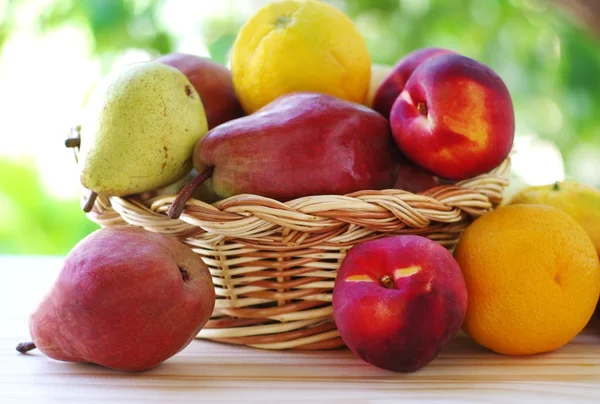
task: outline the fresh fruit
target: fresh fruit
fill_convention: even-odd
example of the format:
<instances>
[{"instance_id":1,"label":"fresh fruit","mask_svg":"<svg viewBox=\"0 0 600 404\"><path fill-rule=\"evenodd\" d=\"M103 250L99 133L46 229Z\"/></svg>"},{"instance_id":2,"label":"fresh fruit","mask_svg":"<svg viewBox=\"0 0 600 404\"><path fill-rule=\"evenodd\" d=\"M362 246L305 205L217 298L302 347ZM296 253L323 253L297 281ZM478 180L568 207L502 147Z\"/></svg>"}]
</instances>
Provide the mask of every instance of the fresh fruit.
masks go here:
<instances>
[{"instance_id":1,"label":"fresh fruit","mask_svg":"<svg viewBox=\"0 0 600 404\"><path fill-rule=\"evenodd\" d=\"M184 177L192 168L191 154L196 143L207 131L206 117L200 97L185 75L175 68L159 63L146 62L130 65L126 68L114 71L105 77L94 89L86 105L81 128L81 148L79 158L82 185L95 193L120 196L149 191L163 187Z\"/></svg>"},{"instance_id":2,"label":"fresh fruit","mask_svg":"<svg viewBox=\"0 0 600 404\"><path fill-rule=\"evenodd\" d=\"M513 355L527 355L552 351L566 344L584 328L592 315L600 294L600 263L592 242L581 226L571 216L552 206L519 204L501 207L476 219L464 232L455 249L455 257L463 272L469 294L469 303L463 330L481 345L500 354Z\"/></svg>"},{"instance_id":3,"label":"fresh fruit","mask_svg":"<svg viewBox=\"0 0 600 404\"><path fill-rule=\"evenodd\" d=\"M139 371L151 368L171 357L188 345L209 319L215 304L215 293L209 269L193 251L174 238L132 227L108 227L96 231L79 242L68 255L55 284L30 318L30 331L34 345L22 345L17 348L22 352L36 347L43 353L56 360L93 363L121 371Z\"/></svg>"},{"instance_id":4,"label":"fresh fruit","mask_svg":"<svg viewBox=\"0 0 600 404\"><path fill-rule=\"evenodd\" d=\"M318 0L283 0L267 4L251 17L240 30L232 49L231 66L235 90L245 111L251 114L283 94L297 91L318 92L332 95L353 102L364 103L369 89L371 62L366 43L352 21L348 17L331 5Z\"/></svg>"},{"instance_id":5,"label":"fresh fruit","mask_svg":"<svg viewBox=\"0 0 600 404\"><path fill-rule=\"evenodd\" d=\"M400 157L399 161L397 178L394 187L395 189L404 190L413 193L418 193L423 192L440 185L451 184L454 182L443 179L434 175L404 159Z\"/></svg>"},{"instance_id":6,"label":"fresh fruit","mask_svg":"<svg viewBox=\"0 0 600 404\"><path fill-rule=\"evenodd\" d=\"M340 266L334 286L332 302L335 323L345 344L361 359L380 368L403 372L415 371L431 362L461 327L467 308L467 290L459 267L448 250L435 242L420 236L405 235L389 237L363 242L350 249Z\"/></svg>"},{"instance_id":7,"label":"fresh fruit","mask_svg":"<svg viewBox=\"0 0 600 404\"><path fill-rule=\"evenodd\" d=\"M373 109L379 112L385 117L389 119L392 106L397 98L403 90L408 79L415 69L423 62L433 57L443 54L452 53L450 50L439 48L420 48L406 55L397 62L378 87L375 94L373 102Z\"/></svg>"},{"instance_id":8,"label":"fresh fruit","mask_svg":"<svg viewBox=\"0 0 600 404\"><path fill-rule=\"evenodd\" d=\"M375 95L379 88L381 84L392 70L392 66L385 65L381 64L373 63L371 67L370 83L369 90L367 95L367 99L366 106L373 108L374 99Z\"/></svg>"},{"instance_id":9,"label":"fresh fruit","mask_svg":"<svg viewBox=\"0 0 600 404\"><path fill-rule=\"evenodd\" d=\"M393 104L390 116L390 125L397 145L408 159L438 176L454 180L462 180L488 172L496 167L507 158L512 147L515 129L513 105L509 92L501 78L491 69L478 61L456 54L442 54L429 59L420 64L409 78L402 92Z\"/></svg>"},{"instance_id":10,"label":"fresh fruit","mask_svg":"<svg viewBox=\"0 0 600 404\"><path fill-rule=\"evenodd\" d=\"M366 107L323 94L315 93L293 93L282 96L254 114L223 124L212 130L197 145L194 154L194 165L200 174L180 195L172 204L168 214L173 218L178 217L194 187L212 174L214 191L223 198L240 194L255 194L284 201L304 196L323 194L344 194L365 189L381 189L393 186L395 179L397 151L390 133L387 121L378 113Z\"/></svg>"},{"instance_id":11,"label":"fresh fruit","mask_svg":"<svg viewBox=\"0 0 600 404\"><path fill-rule=\"evenodd\" d=\"M203 57L181 53L171 53L155 59L155 62L166 64L176 68L186 75L198 93L202 101L206 114L209 130L227 121L238 118L244 115L233 86L232 74L229 69L207 57Z\"/></svg>"},{"instance_id":12,"label":"fresh fruit","mask_svg":"<svg viewBox=\"0 0 600 404\"><path fill-rule=\"evenodd\" d=\"M600 255L600 190L591 186L567 180L546 185L528 187L522 190L512 198L509 204L543 204L553 206L563 211L571 216L583 227L594 243L598 255Z\"/></svg>"}]
</instances>

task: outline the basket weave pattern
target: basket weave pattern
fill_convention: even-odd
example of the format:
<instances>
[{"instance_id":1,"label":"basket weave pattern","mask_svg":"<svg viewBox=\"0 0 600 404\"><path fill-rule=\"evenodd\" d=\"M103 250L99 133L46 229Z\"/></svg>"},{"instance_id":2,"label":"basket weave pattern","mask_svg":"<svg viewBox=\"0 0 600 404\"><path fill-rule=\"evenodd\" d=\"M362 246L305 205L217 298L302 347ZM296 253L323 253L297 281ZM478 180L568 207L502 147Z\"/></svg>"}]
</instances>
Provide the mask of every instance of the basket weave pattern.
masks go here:
<instances>
[{"instance_id":1,"label":"basket weave pattern","mask_svg":"<svg viewBox=\"0 0 600 404\"><path fill-rule=\"evenodd\" d=\"M145 200L135 197L98 197L89 218L102 226L132 225L177 237L200 255L211 271L217 297L214 315L197 337L267 349L327 349L344 346L332 320L332 292L337 270L347 250L358 242L398 234L417 234L430 238L451 249L466 226L479 216L495 208L501 201L504 188L508 185L510 158L490 173L452 185L439 186L422 193L415 194L400 190L362 191L343 196L329 195L304 197L284 203L254 195L239 195L211 204L192 199L179 219L173 220L165 215L175 195L164 195Z\"/></svg>"}]
</instances>

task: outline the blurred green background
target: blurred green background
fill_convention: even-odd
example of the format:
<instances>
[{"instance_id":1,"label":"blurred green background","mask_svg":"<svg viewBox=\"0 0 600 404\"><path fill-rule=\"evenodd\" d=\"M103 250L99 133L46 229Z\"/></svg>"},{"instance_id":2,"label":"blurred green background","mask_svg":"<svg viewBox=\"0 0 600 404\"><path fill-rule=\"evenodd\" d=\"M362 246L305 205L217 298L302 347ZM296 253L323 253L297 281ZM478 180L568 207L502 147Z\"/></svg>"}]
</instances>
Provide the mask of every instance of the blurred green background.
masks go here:
<instances>
[{"instance_id":1,"label":"blurred green background","mask_svg":"<svg viewBox=\"0 0 600 404\"><path fill-rule=\"evenodd\" d=\"M0 227L0 254L66 254L73 244L98 227L88 220L79 207L78 175L72 152L62 147L68 128L76 124L86 95L97 80L115 66L151 58L174 51L208 56L227 65L231 46L241 25L268 0L20 0L0 0ZM527 184L542 184L568 178L600 187L600 44L593 21L586 26L558 0L330 0L332 4L346 12L355 22L367 41L374 63L394 65L404 54L421 47L446 47L486 63L504 79L513 97L517 122L512 189Z\"/></svg>"}]
</instances>

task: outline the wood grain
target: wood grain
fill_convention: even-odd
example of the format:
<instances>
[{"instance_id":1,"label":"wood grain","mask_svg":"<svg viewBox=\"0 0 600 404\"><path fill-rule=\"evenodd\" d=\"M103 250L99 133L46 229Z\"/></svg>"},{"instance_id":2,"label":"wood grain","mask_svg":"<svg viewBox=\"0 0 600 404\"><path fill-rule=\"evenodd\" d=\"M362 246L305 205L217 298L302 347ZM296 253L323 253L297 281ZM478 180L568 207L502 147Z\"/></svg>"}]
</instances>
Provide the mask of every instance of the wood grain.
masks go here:
<instances>
[{"instance_id":1,"label":"wood grain","mask_svg":"<svg viewBox=\"0 0 600 404\"><path fill-rule=\"evenodd\" d=\"M435 402L454 403L600 403L600 322L594 321L570 344L552 353L530 357L507 357L494 354L478 346L461 332L430 365L413 374L398 374L378 369L362 362L347 350L305 352L289 351L269 351L197 340L177 355L150 371L130 374L116 372L93 365L64 363L48 359L35 350L25 356L15 351L16 344L28 337L27 316L50 286L60 268L61 258L34 258L0 257L0 403L192 403L203 402L262 403L266 402L289 403L430 403Z\"/></svg>"}]
</instances>

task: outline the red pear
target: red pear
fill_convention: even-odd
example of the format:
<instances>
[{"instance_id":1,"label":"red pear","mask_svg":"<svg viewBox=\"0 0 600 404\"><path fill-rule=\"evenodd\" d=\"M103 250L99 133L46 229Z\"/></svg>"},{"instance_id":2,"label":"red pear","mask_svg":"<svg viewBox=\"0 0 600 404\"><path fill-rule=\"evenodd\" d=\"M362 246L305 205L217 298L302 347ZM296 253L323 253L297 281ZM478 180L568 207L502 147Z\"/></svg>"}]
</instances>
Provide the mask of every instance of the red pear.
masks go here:
<instances>
[{"instance_id":1,"label":"red pear","mask_svg":"<svg viewBox=\"0 0 600 404\"><path fill-rule=\"evenodd\" d=\"M139 371L151 368L171 357L188 345L211 316L215 303L215 292L209 270L197 254L174 238L134 227L111 227L98 230L80 241L69 254L53 287L30 318L30 333L34 343L21 345L17 349L23 352L36 347L48 357L63 361L93 363L121 371Z\"/></svg>"},{"instance_id":2,"label":"red pear","mask_svg":"<svg viewBox=\"0 0 600 404\"><path fill-rule=\"evenodd\" d=\"M253 114L221 125L211 130L196 146L193 157L194 165L200 174L178 197L171 206L168 213L171 218L178 217L194 187L212 175L212 184L215 192L224 198L240 194L255 194L283 201L306 196L326 194L345 194L361 190L391 188L394 184L399 154L390 132L388 121L378 113L364 106L320 93L297 92L283 95Z\"/></svg>"}]
</instances>

